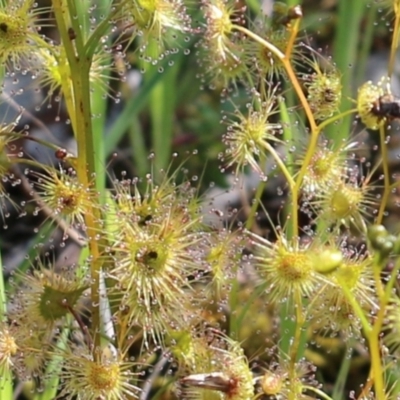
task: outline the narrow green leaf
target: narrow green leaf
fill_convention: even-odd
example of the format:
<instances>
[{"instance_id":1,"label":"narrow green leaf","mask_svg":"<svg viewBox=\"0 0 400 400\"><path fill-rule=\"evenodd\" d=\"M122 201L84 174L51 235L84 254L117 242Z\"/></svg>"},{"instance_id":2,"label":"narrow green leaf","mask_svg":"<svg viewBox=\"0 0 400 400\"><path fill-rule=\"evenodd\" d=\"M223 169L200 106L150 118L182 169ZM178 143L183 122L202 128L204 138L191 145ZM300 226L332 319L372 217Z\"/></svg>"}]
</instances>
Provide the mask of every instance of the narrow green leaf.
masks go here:
<instances>
[{"instance_id":1,"label":"narrow green leaf","mask_svg":"<svg viewBox=\"0 0 400 400\"><path fill-rule=\"evenodd\" d=\"M357 62L358 53L358 49L360 41L360 36L364 34L360 27L365 11L366 0L339 0L338 5L338 20L334 42L333 57L338 70L342 72L342 100L340 110L342 112L352 108L352 103L350 99L353 93L353 84L356 71L355 66ZM346 116L340 125L340 129L334 124L330 125L325 132L326 136L334 141L337 145L341 144L343 140L349 138L351 133L351 116Z\"/></svg>"},{"instance_id":2,"label":"narrow green leaf","mask_svg":"<svg viewBox=\"0 0 400 400\"><path fill-rule=\"evenodd\" d=\"M13 391L12 376L11 371L5 371L4 375L0 377L0 399L13 399ZM0 303L1 301L0 308L0 327L5 318L5 314L7 310L7 296L5 287L4 282L3 267L1 255L0 251Z\"/></svg>"}]
</instances>

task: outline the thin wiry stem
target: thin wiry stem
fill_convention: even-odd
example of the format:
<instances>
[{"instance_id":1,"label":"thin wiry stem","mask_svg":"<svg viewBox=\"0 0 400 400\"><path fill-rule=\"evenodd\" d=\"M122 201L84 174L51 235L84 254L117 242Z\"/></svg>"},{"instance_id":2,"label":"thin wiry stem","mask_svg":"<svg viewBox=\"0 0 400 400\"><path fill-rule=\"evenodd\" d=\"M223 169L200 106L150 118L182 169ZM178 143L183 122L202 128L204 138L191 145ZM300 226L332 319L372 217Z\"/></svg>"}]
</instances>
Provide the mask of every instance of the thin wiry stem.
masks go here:
<instances>
[{"instance_id":1,"label":"thin wiry stem","mask_svg":"<svg viewBox=\"0 0 400 400\"><path fill-rule=\"evenodd\" d=\"M391 188L390 181L389 158L387 147L386 139L385 135L386 135L385 125L383 124L379 128L380 138L380 142L382 162L384 178L384 189L380 204L379 212L377 218L376 223L381 224L383 220L384 212L386 208L389 199Z\"/></svg>"},{"instance_id":2,"label":"thin wiry stem","mask_svg":"<svg viewBox=\"0 0 400 400\"><path fill-rule=\"evenodd\" d=\"M272 52L279 58L283 65L290 81L295 91L306 114L310 127L311 133L310 142L301 168L297 176L295 184L291 192L292 196L292 217L293 235L297 237L299 228L298 223L298 207L300 188L308 167L317 147L320 131L317 125L312 111L294 70L288 57L272 44L246 28L238 25L234 25L234 29L242 32L265 47Z\"/></svg>"},{"instance_id":3,"label":"thin wiry stem","mask_svg":"<svg viewBox=\"0 0 400 400\"><path fill-rule=\"evenodd\" d=\"M292 343L290 349L290 363L289 374L292 374L291 379L294 380L296 369L296 364L301 341L302 331L304 326L304 322L305 322L303 309L302 298L300 293L296 293L294 300L294 304L296 315L296 320L295 331ZM295 400L296 395L293 391L293 396L289 393L289 400Z\"/></svg>"}]
</instances>

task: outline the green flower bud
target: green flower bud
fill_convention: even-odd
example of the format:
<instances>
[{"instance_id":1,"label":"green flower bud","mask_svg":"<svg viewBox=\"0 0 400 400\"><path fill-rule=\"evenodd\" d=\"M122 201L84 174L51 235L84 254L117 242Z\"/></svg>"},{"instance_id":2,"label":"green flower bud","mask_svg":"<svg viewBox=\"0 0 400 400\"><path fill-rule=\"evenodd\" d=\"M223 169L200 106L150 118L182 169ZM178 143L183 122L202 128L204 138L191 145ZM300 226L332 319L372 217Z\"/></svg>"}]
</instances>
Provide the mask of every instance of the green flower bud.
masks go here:
<instances>
[{"instance_id":1,"label":"green flower bud","mask_svg":"<svg viewBox=\"0 0 400 400\"><path fill-rule=\"evenodd\" d=\"M383 225L370 225L368 229L367 236L372 248L373 249L379 251L383 244L386 240L388 233L386 229Z\"/></svg>"},{"instance_id":2,"label":"green flower bud","mask_svg":"<svg viewBox=\"0 0 400 400\"><path fill-rule=\"evenodd\" d=\"M343 256L341 251L336 249L330 249L328 248L323 250L323 251L316 255L314 262L314 270L319 273L324 274L328 274L334 271L339 268L343 261Z\"/></svg>"}]
</instances>

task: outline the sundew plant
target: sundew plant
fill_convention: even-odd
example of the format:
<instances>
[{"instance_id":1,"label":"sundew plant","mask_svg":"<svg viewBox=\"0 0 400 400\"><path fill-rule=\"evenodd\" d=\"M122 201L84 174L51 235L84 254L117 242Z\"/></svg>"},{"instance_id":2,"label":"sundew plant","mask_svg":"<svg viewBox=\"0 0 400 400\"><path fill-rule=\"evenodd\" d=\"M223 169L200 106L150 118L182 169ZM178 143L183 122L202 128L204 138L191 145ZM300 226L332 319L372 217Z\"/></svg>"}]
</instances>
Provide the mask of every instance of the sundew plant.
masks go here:
<instances>
[{"instance_id":1,"label":"sundew plant","mask_svg":"<svg viewBox=\"0 0 400 400\"><path fill-rule=\"evenodd\" d=\"M106 400L129 399L247 400L266 399L383 400L400 398L400 254L398 180L396 169L400 100L394 89L400 29L400 2L396 0L338 0L327 6L322 4L220 0L52 0L46 3L29 0L0 0L0 68L1 72L0 183L0 399L57 399ZM384 54L382 74L375 81L365 77L370 53L377 50Z\"/></svg>"}]
</instances>

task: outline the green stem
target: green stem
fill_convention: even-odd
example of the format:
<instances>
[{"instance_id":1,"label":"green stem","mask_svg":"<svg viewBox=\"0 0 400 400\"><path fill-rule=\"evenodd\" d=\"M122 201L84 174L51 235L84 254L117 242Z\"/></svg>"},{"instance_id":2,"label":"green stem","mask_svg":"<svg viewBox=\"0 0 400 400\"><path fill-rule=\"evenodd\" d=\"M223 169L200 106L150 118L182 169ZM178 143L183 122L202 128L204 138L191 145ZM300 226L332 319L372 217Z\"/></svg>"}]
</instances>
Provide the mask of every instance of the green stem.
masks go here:
<instances>
[{"instance_id":1,"label":"green stem","mask_svg":"<svg viewBox=\"0 0 400 400\"><path fill-rule=\"evenodd\" d=\"M352 363L353 357L352 357L357 340L354 338L350 338L346 343L346 347L344 355L341 364L340 369L333 388L333 392L331 394L334 399L340 398L342 393L344 392L349 375L349 371Z\"/></svg>"},{"instance_id":2,"label":"green stem","mask_svg":"<svg viewBox=\"0 0 400 400\"><path fill-rule=\"evenodd\" d=\"M234 29L240 31L248 36L265 47L277 56L283 64L287 74L294 88L304 110L306 114L310 125L311 131L317 130L317 126L312 112L305 95L298 80L289 58L277 48L272 44L262 38L256 34L244 27L238 25L234 25Z\"/></svg>"},{"instance_id":3,"label":"green stem","mask_svg":"<svg viewBox=\"0 0 400 400\"><path fill-rule=\"evenodd\" d=\"M301 341L302 331L304 324L305 320L303 312L303 307L301 294L300 292L296 292L294 300L295 311L296 313L296 322L294 335L292 344L290 348L290 366L289 373L295 376L296 364Z\"/></svg>"},{"instance_id":4,"label":"green stem","mask_svg":"<svg viewBox=\"0 0 400 400\"><path fill-rule=\"evenodd\" d=\"M91 114L91 106L89 73L91 64L91 59L84 56L83 37L79 26L79 22L74 20L74 14L70 19L76 36L74 40L79 54L76 54L74 46L68 33L69 26L67 26L68 17L72 11L67 8L64 0L52 0L53 7L58 29L60 33L70 67L74 98L75 134L78 149L77 166L77 174L80 181L87 188L93 188L92 182L97 173L95 160L99 155L95 153ZM99 352L94 350L100 347L101 338L100 333L100 290L100 273L102 264L100 244L97 238L101 217L98 204L94 204L85 215L86 232L88 237L90 252L92 324L94 343L93 353L95 357L99 357Z\"/></svg>"},{"instance_id":5,"label":"green stem","mask_svg":"<svg viewBox=\"0 0 400 400\"><path fill-rule=\"evenodd\" d=\"M235 278L231 282L229 296L230 317L229 330L229 336L235 340L237 340L239 332L240 327L237 322L238 302L238 297L240 286L239 280Z\"/></svg>"},{"instance_id":6,"label":"green stem","mask_svg":"<svg viewBox=\"0 0 400 400\"><path fill-rule=\"evenodd\" d=\"M334 400L326 394L324 392L317 388L311 386L305 385L302 387L306 390L313 391L315 393L323 399L328 400Z\"/></svg>"},{"instance_id":7,"label":"green stem","mask_svg":"<svg viewBox=\"0 0 400 400\"><path fill-rule=\"evenodd\" d=\"M354 296L344 282L341 287L347 299L350 303L357 316L360 320L369 343L371 362L371 370L370 375L374 380L375 395L377 400L386 400L385 394L383 376L384 377L381 356L380 333L385 313L386 305L382 303L382 295L381 298L379 311L372 328L365 315L361 307L354 297Z\"/></svg>"},{"instance_id":8,"label":"green stem","mask_svg":"<svg viewBox=\"0 0 400 400\"><path fill-rule=\"evenodd\" d=\"M393 294L393 290L394 286L396 283L398 278L398 274L400 269L400 258L398 258L391 273L390 277L385 286L384 292L385 291L384 305L388 304Z\"/></svg>"},{"instance_id":9,"label":"green stem","mask_svg":"<svg viewBox=\"0 0 400 400\"><path fill-rule=\"evenodd\" d=\"M299 18L295 20L292 27L291 26L291 31L289 39L286 47L285 56L289 60L292 53L295 41L298 33L301 20L300 18Z\"/></svg>"},{"instance_id":10,"label":"green stem","mask_svg":"<svg viewBox=\"0 0 400 400\"><path fill-rule=\"evenodd\" d=\"M357 317L359 318L365 334L368 340L370 338L372 330L372 328L364 313L364 312L360 305L356 300L353 294L349 288L348 288L344 282L343 283L342 281L341 286L342 291L345 296L347 301L349 302L353 309Z\"/></svg>"},{"instance_id":11,"label":"green stem","mask_svg":"<svg viewBox=\"0 0 400 400\"><path fill-rule=\"evenodd\" d=\"M264 142L264 146L267 151L271 154L280 168L287 181L292 198L292 208L291 212L292 226L290 237L297 236L297 229L293 230L296 227L298 227L298 219L297 200L295 204L293 198L297 197L294 192L295 182L293 178L285 164L274 148L267 142ZM293 206L296 204L296 207Z\"/></svg>"},{"instance_id":12,"label":"green stem","mask_svg":"<svg viewBox=\"0 0 400 400\"><path fill-rule=\"evenodd\" d=\"M386 400L384 381L384 374L381 357L381 344L379 339L381 330L381 323L383 319L383 315L374 325L373 329L370 336L369 343L371 359L371 375L374 380L374 385L376 400Z\"/></svg>"},{"instance_id":13,"label":"green stem","mask_svg":"<svg viewBox=\"0 0 400 400\"><path fill-rule=\"evenodd\" d=\"M296 137L298 133L296 130L296 123L293 114L288 111L288 107L286 104L286 102L293 107L295 103L294 93L291 89L287 94L286 98L281 97L278 99L280 111L280 119L282 123L283 133L283 141L289 145L296 143ZM296 173L296 167L295 156L293 152L287 150L287 154L285 154L285 165L290 175L294 177ZM290 217L292 210L292 205L288 202L286 202L284 208L284 218ZM285 230L287 238L291 239L295 236L292 228L293 224L288 224Z\"/></svg>"},{"instance_id":14,"label":"green stem","mask_svg":"<svg viewBox=\"0 0 400 400\"><path fill-rule=\"evenodd\" d=\"M377 290L376 290L379 300L379 310L376 316L369 339L369 345L371 357L371 364L370 377L373 377L376 397L377 400L385 400L386 398L384 379L383 380L384 372L381 357L381 346L380 339L386 313L387 306L392 295L394 285L397 280L398 272L400 268L400 259L398 259L392 272L390 278L385 287L383 287L381 276L381 265L375 263L372 267L374 271L374 277Z\"/></svg>"},{"instance_id":15,"label":"green stem","mask_svg":"<svg viewBox=\"0 0 400 400\"><path fill-rule=\"evenodd\" d=\"M381 358L381 354L380 335L386 309L385 298L380 293L381 291L378 285L378 294L380 298L380 307L372 328L366 317L361 307L354 297L354 296L344 282L341 287L347 299L350 303L357 316L360 320L369 343L371 362L371 371L370 375L374 380L375 394L377 400L385 400L385 394L383 376L384 376ZM376 270L378 266L372 266ZM380 283L380 277L378 277L379 281Z\"/></svg>"},{"instance_id":16,"label":"green stem","mask_svg":"<svg viewBox=\"0 0 400 400\"><path fill-rule=\"evenodd\" d=\"M67 27L69 19L68 16L68 10L65 4L65 0L54 0L53 4L55 15L57 25L59 29L63 46L68 59L69 68L64 67L63 53L59 57L57 61L60 66L61 84L62 90L72 127L75 135L78 129L75 117L75 107L73 89L70 83L70 77L72 69L72 64L76 65L77 58L75 52L75 48L69 36Z\"/></svg>"},{"instance_id":17,"label":"green stem","mask_svg":"<svg viewBox=\"0 0 400 400\"><path fill-rule=\"evenodd\" d=\"M2 327L4 322L6 318L7 304L6 292L5 287L3 271L3 266L1 256L1 251L0 254L0 312L0 327ZM12 377L11 371L5 369L3 376L0 377L1 382L0 387L0 399L12 399L13 390Z\"/></svg>"},{"instance_id":18,"label":"green stem","mask_svg":"<svg viewBox=\"0 0 400 400\"><path fill-rule=\"evenodd\" d=\"M318 125L318 130L322 132L323 129L334 122L346 116L357 112L357 108L353 108L353 109L348 110L339 114L335 115L332 117L324 121Z\"/></svg>"},{"instance_id":19,"label":"green stem","mask_svg":"<svg viewBox=\"0 0 400 400\"><path fill-rule=\"evenodd\" d=\"M273 157L280 168L286 179L288 183L291 194L295 184L293 179L289 171L279 155L278 154L273 146L272 146L267 142L263 142L264 147ZM266 185L266 181L261 181L258 186L256 191L254 200L251 208L250 213L247 219L245 228L250 230L253 225L258 205L259 205L261 197ZM292 216L296 226L298 225L298 220L297 207ZM263 167L265 160L263 156L260 162L261 166Z\"/></svg>"},{"instance_id":20,"label":"green stem","mask_svg":"<svg viewBox=\"0 0 400 400\"><path fill-rule=\"evenodd\" d=\"M251 208L248 216L246 220L245 227L247 230L251 230L255 221L258 205L259 207L261 197L264 190L266 186L266 181L262 180L263 181L260 181L257 187L254 198L252 202Z\"/></svg>"},{"instance_id":21,"label":"green stem","mask_svg":"<svg viewBox=\"0 0 400 400\"><path fill-rule=\"evenodd\" d=\"M72 26L66 26L67 30L66 33L69 38L69 42L73 43L72 40L69 36L69 29L71 28L74 30L75 36L73 40L75 44L76 48L76 55L78 58L82 57L85 53L84 44L85 40L84 35L84 28L82 25L82 21L76 7L76 0L67 0L67 4L63 3L65 10L65 16L69 15L69 18L64 18L64 21L68 21ZM63 43L65 46L64 38L63 36ZM84 61L91 60L91 58L86 60Z\"/></svg>"},{"instance_id":22,"label":"green stem","mask_svg":"<svg viewBox=\"0 0 400 400\"><path fill-rule=\"evenodd\" d=\"M280 168L286 179L290 189L292 191L295 185L295 183L292 176L284 163L281 158L276 151L268 142L264 142L263 144L265 148L273 157Z\"/></svg>"},{"instance_id":23,"label":"green stem","mask_svg":"<svg viewBox=\"0 0 400 400\"><path fill-rule=\"evenodd\" d=\"M111 21L117 17L122 11L121 4L117 5L114 5L111 9L96 27L96 29L92 32L90 36L87 40L84 47L84 53L86 57L91 59L95 53L96 50L101 42L101 38L105 35L110 28Z\"/></svg>"}]
</instances>

